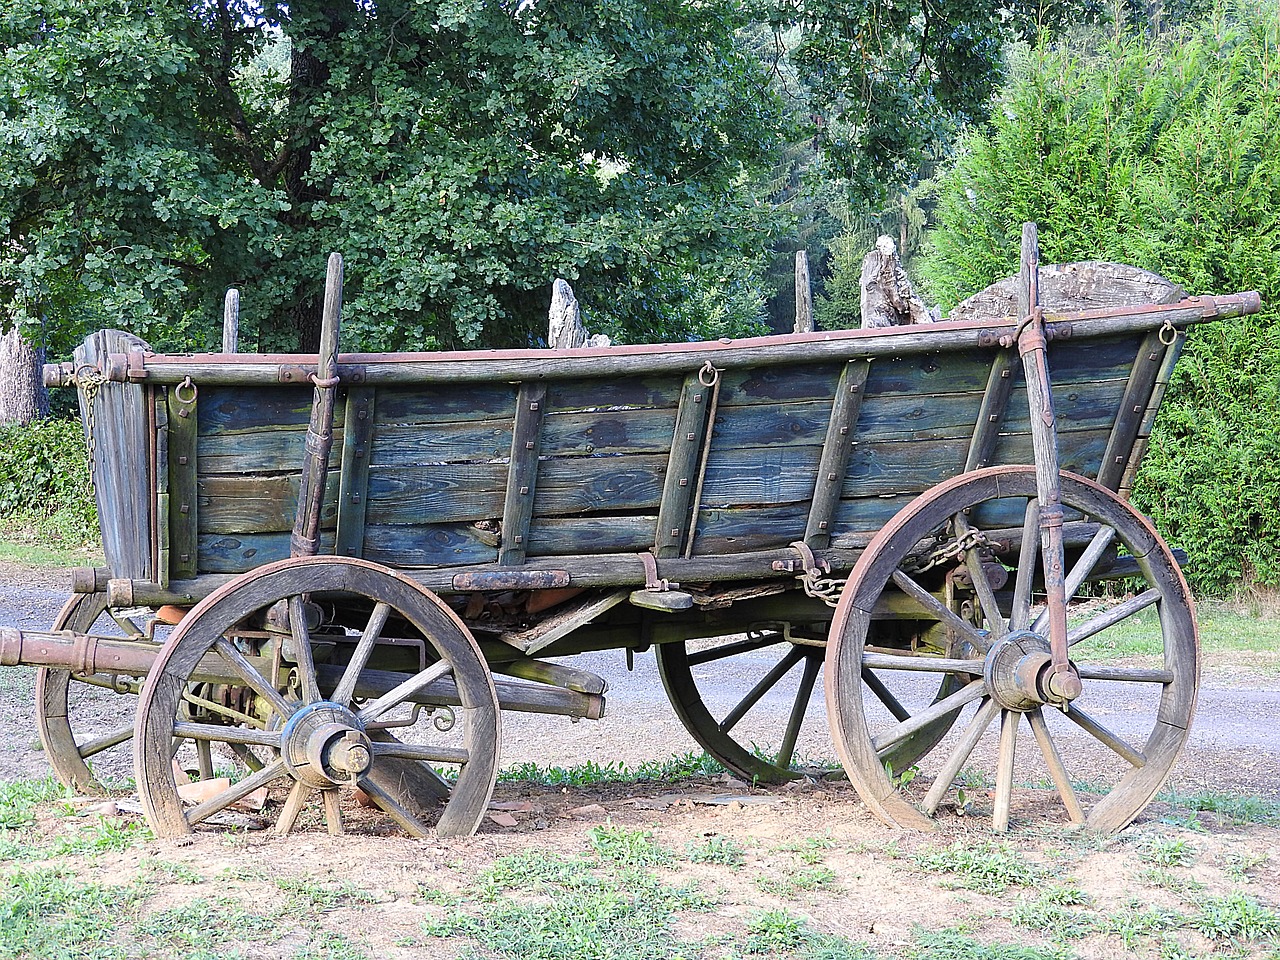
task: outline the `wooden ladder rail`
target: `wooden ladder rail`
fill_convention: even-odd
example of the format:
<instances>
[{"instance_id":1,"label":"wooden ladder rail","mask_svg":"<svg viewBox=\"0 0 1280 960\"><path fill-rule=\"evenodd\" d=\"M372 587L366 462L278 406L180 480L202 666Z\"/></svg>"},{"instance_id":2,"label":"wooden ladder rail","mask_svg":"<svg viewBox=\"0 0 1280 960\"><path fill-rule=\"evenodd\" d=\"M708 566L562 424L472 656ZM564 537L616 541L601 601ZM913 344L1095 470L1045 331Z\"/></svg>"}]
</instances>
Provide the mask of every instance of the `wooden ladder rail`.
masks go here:
<instances>
[{"instance_id":1,"label":"wooden ladder rail","mask_svg":"<svg viewBox=\"0 0 1280 960\"><path fill-rule=\"evenodd\" d=\"M803 542L812 549L825 549L830 545L831 529L840 500L852 452L856 444L855 435L866 383L870 370L871 358L848 361L842 369L833 400L829 421L822 448Z\"/></svg>"}]
</instances>

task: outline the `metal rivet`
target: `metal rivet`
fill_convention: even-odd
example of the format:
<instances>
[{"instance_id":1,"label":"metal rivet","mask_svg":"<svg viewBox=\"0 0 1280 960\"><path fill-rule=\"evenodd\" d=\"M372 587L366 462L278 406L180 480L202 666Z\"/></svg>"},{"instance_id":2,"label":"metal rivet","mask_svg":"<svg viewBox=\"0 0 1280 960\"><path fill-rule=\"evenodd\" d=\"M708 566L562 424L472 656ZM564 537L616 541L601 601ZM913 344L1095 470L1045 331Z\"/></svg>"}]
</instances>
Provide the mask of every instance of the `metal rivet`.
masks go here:
<instances>
[{"instance_id":1,"label":"metal rivet","mask_svg":"<svg viewBox=\"0 0 1280 960\"><path fill-rule=\"evenodd\" d=\"M353 492L351 495L352 502L359 503L361 499L361 495L357 492Z\"/></svg>"},{"instance_id":2,"label":"metal rivet","mask_svg":"<svg viewBox=\"0 0 1280 960\"><path fill-rule=\"evenodd\" d=\"M184 503L180 505L180 513L185 515L189 513L190 507L188 503Z\"/></svg>"},{"instance_id":3,"label":"metal rivet","mask_svg":"<svg viewBox=\"0 0 1280 960\"><path fill-rule=\"evenodd\" d=\"M525 450L533 450L535 445L533 441L527 441L525 445Z\"/></svg>"},{"instance_id":4,"label":"metal rivet","mask_svg":"<svg viewBox=\"0 0 1280 960\"><path fill-rule=\"evenodd\" d=\"M188 465L188 456L180 456L178 459L178 463L181 465Z\"/></svg>"},{"instance_id":5,"label":"metal rivet","mask_svg":"<svg viewBox=\"0 0 1280 960\"><path fill-rule=\"evenodd\" d=\"M695 433L691 432L687 434L687 441L691 442L695 441Z\"/></svg>"},{"instance_id":6,"label":"metal rivet","mask_svg":"<svg viewBox=\"0 0 1280 960\"><path fill-rule=\"evenodd\" d=\"M839 430L840 435L848 435L849 429L847 426L843 426Z\"/></svg>"},{"instance_id":7,"label":"metal rivet","mask_svg":"<svg viewBox=\"0 0 1280 960\"><path fill-rule=\"evenodd\" d=\"M1011 374L1011 370L1007 369L1003 369L1001 372L1001 379L1009 378Z\"/></svg>"},{"instance_id":8,"label":"metal rivet","mask_svg":"<svg viewBox=\"0 0 1280 960\"><path fill-rule=\"evenodd\" d=\"M833 481L837 480L837 474L834 472L830 472L827 477L828 481Z\"/></svg>"},{"instance_id":9,"label":"metal rivet","mask_svg":"<svg viewBox=\"0 0 1280 960\"><path fill-rule=\"evenodd\" d=\"M186 418L190 417L190 411L186 409L183 409L178 412L179 417Z\"/></svg>"},{"instance_id":10,"label":"metal rivet","mask_svg":"<svg viewBox=\"0 0 1280 960\"><path fill-rule=\"evenodd\" d=\"M190 554L181 554L179 558L181 563L188 563L190 559Z\"/></svg>"},{"instance_id":11,"label":"metal rivet","mask_svg":"<svg viewBox=\"0 0 1280 960\"><path fill-rule=\"evenodd\" d=\"M1122 456L1117 456L1115 459L1115 463L1120 464L1124 463L1126 457Z\"/></svg>"},{"instance_id":12,"label":"metal rivet","mask_svg":"<svg viewBox=\"0 0 1280 960\"><path fill-rule=\"evenodd\" d=\"M539 411L539 403L536 401L530 403L529 409L532 411Z\"/></svg>"},{"instance_id":13,"label":"metal rivet","mask_svg":"<svg viewBox=\"0 0 1280 960\"><path fill-rule=\"evenodd\" d=\"M1133 408L1133 413L1137 413L1141 412L1142 408L1141 405L1135 405Z\"/></svg>"},{"instance_id":14,"label":"metal rivet","mask_svg":"<svg viewBox=\"0 0 1280 960\"><path fill-rule=\"evenodd\" d=\"M680 528L672 528L671 533L671 537L678 537L680 534Z\"/></svg>"},{"instance_id":15,"label":"metal rivet","mask_svg":"<svg viewBox=\"0 0 1280 960\"><path fill-rule=\"evenodd\" d=\"M679 486L683 487L688 485L688 478L679 478Z\"/></svg>"},{"instance_id":16,"label":"metal rivet","mask_svg":"<svg viewBox=\"0 0 1280 960\"><path fill-rule=\"evenodd\" d=\"M989 422L996 423L999 415L995 414L989 415Z\"/></svg>"},{"instance_id":17,"label":"metal rivet","mask_svg":"<svg viewBox=\"0 0 1280 960\"><path fill-rule=\"evenodd\" d=\"M514 540L517 545L524 543L524 537L520 535L516 535Z\"/></svg>"},{"instance_id":18,"label":"metal rivet","mask_svg":"<svg viewBox=\"0 0 1280 960\"><path fill-rule=\"evenodd\" d=\"M519 493L522 495L527 495L529 492L529 486L521 486L519 489Z\"/></svg>"},{"instance_id":19,"label":"metal rivet","mask_svg":"<svg viewBox=\"0 0 1280 960\"><path fill-rule=\"evenodd\" d=\"M828 521L820 521L818 525L819 530L826 530L828 526Z\"/></svg>"},{"instance_id":20,"label":"metal rivet","mask_svg":"<svg viewBox=\"0 0 1280 960\"><path fill-rule=\"evenodd\" d=\"M702 403L702 394L696 394L694 397L694 403Z\"/></svg>"}]
</instances>

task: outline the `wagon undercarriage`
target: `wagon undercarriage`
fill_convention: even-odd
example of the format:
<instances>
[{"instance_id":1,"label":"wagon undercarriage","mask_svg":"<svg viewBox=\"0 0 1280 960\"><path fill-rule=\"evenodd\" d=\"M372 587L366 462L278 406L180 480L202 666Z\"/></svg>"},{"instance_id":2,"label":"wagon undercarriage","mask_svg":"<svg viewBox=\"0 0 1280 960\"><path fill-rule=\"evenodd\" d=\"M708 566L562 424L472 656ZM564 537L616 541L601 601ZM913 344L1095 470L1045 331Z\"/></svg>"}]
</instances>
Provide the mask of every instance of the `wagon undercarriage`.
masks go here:
<instances>
[{"instance_id":1,"label":"wagon undercarriage","mask_svg":"<svg viewBox=\"0 0 1280 960\"><path fill-rule=\"evenodd\" d=\"M410 833L470 834L484 816L498 771L503 709L593 719L604 714L604 679L561 658L596 649L655 650L666 693L691 735L728 768L753 782L845 773L871 811L891 823L920 828L939 816L986 814L998 831L1052 799L1053 815L1102 831L1122 828L1155 796L1185 741L1195 702L1198 648L1192 600L1173 553L1125 498L1188 323L1258 310L1256 293L1050 316L1039 306L1034 228L1025 235L1018 314L974 323L643 348L452 355L337 355L341 265L332 261L321 356L155 356L125 334L101 334L48 380L80 386L110 569L85 572L51 633L0 631L0 663L41 665L37 693L42 738L59 778L82 791L102 788L90 764L131 744L139 793L157 836L182 836L268 784L277 792L276 829L288 833L312 803L337 833L353 791ZM96 738L78 728L74 692L90 685L138 696L137 717ZM1158 622L1163 650L1139 665L1114 662L1108 637L1144 618ZM756 675L746 692L725 704L709 678L744 662ZM798 744L825 713L833 756L806 756ZM764 704L782 698L780 717L763 734L749 721ZM180 782L186 764L213 790L196 801ZM1029 755L1046 782L1027 790L1019 772ZM1075 750L1088 755L1089 784L1072 771ZM219 766L234 762L242 771L219 782Z\"/></svg>"}]
</instances>

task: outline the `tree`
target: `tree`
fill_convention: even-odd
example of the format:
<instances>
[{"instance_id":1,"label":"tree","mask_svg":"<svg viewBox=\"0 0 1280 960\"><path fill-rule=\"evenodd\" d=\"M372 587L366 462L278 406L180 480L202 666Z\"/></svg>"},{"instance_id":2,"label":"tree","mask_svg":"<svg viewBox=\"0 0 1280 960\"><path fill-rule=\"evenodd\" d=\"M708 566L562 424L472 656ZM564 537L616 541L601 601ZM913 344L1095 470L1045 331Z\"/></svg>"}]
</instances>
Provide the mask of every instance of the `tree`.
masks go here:
<instances>
[{"instance_id":1,"label":"tree","mask_svg":"<svg viewBox=\"0 0 1280 960\"><path fill-rule=\"evenodd\" d=\"M1101 259L1129 263L1167 276L1195 294L1260 290L1264 313L1192 329L1135 488L1135 500L1189 556L1196 587L1220 592L1242 584L1280 585L1280 430L1274 413L1280 406L1280 313L1274 305L1280 297L1280 77L1274 56L1280 44L1280 9L1269 0L1261 4L1225 4L1207 21L1156 38L1145 34L1115 37L1093 53L1044 44L1032 50L1003 97L990 129L966 136L953 169L941 179L938 228L929 235L934 250L923 267L933 295L947 306L1017 268L1018 231L1023 220L1039 221L1043 258L1048 262Z\"/></svg>"}]
</instances>

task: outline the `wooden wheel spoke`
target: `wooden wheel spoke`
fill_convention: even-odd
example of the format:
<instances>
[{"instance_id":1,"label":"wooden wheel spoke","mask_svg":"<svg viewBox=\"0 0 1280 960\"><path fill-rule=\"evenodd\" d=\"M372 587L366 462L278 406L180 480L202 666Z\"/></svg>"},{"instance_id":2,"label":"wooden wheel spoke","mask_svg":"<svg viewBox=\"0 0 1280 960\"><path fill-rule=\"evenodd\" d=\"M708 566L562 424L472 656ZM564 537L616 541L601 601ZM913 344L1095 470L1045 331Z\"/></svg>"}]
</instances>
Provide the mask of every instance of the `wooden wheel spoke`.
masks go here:
<instances>
[{"instance_id":1,"label":"wooden wheel spoke","mask_svg":"<svg viewBox=\"0 0 1280 960\"><path fill-rule=\"evenodd\" d=\"M145 634L132 619L124 616L118 615L114 610L108 609L108 614L111 618L129 639L141 639L145 638Z\"/></svg>"},{"instance_id":2,"label":"wooden wheel spoke","mask_svg":"<svg viewBox=\"0 0 1280 960\"><path fill-rule=\"evenodd\" d=\"M343 835L345 831L341 813L340 794L338 788L322 790L326 824L328 832L331 836L338 836Z\"/></svg>"},{"instance_id":3,"label":"wooden wheel spoke","mask_svg":"<svg viewBox=\"0 0 1280 960\"><path fill-rule=\"evenodd\" d=\"M244 744L234 742L227 745L240 761L252 772L256 772L262 769L264 765L260 759Z\"/></svg>"},{"instance_id":4,"label":"wooden wheel spoke","mask_svg":"<svg viewBox=\"0 0 1280 960\"><path fill-rule=\"evenodd\" d=\"M451 664L444 660L440 660L399 684L358 711L357 716L364 723L372 722L406 700L419 690L435 681L451 674L453 669Z\"/></svg>"},{"instance_id":5,"label":"wooden wheel spoke","mask_svg":"<svg viewBox=\"0 0 1280 960\"><path fill-rule=\"evenodd\" d=\"M872 744L877 753L882 752L916 732L928 726L983 695L986 690L985 680L975 679L956 692L936 702L874 738Z\"/></svg>"},{"instance_id":6,"label":"wooden wheel spoke","mask_svg":"<svg viewBox=\"0 0 1280 960\"><path fill-rule=\"evenodd\" d=\"M1086 548L1065 578L1065 598L1068 603L1118 534L1114 527L1103 525L1095 534ZM1042 633L1048 621L1049 613L1046 609L1034 621L1031 629Z\"/></svg>"},{"instance_id":7,"label":"wooden wheel spoke","mask_svg":"<svg viewBox=\"0 0 1280 960\"><path fill-rule=\"evenodd\" d=\"M979 675L983 672L984 660L978 659L969 659L947 658L928 656L885 654L871 652L862 654L862 664L864 668L917 672L971 675Z\"/></svg>"},{"instance_id":8,"label":"wooden wheel spoke","mask_svg":"<svg viewBox=\"0 0 1280 960\"><path fill-rule=\"evenodd\" d=\"M990 583L983 568L979 549L971 548L965 551L965 564L986 623L990 626L991 634L997 639L1002 638L1007 632L1006 622ZM953 519L956 532L963 536L973 532L972 526L963 515L958 515Z\"/></svg>"},{"instance_id":9,"label":"wooden wheel spoke","mask_svg":"<svg viewBox=\"0 0 1280 960\"><path fill-rule=\"evenodd\" d=\"M1070 819L1074 823L1083 823L1085 817L1060 756L1048 730L1041 708L1036 708L1027 713L1028 721L1057 790Z\"/></svg>"},{"instance_id":10,"label":"wooden wheel spoke","mask_svg":"<svg viewBox=\"0 0 1280 960\"><path fill-rule=\"evenodd\" d=\"M336 687L330 697L333 701L345 706L351 702L360 674L363 670L384 628L392 608L388 603L379 602L375 605L368 622Z\"/></svg>"},{"instance_id":11,"label":"wooden wheel spoke","mask_svg":"<svg viewBox=\"0 0 1280 960\"><path fill-rule=\"evenodd\" d=\"M270 747L278 749L280 745L280 733L247 728L187 721L175 721L173 729L174 736L202 742L212 742Z\"/></svg>"},{"instance_id":12,"label":"wooden wheel spoke","mask_svg":"<svg viewBox=\"0 0 1280 960\"><path fill-rule=\"evenodd\" d=\"M957 615L916 581L900 570L893 570L892 578L897 586L945 624L961 633L982 653L986 653L989 648L988 638L972 624Z\"/></svg>"},{"instance_id":13,"label":"wooden wheel spoke","mask_svg":"<svg viewBox=\"0 0 1280 960\"><path fill-rule=\"evenodd\" d=\"M1030 621L1031 601L1040 544L1039 523L1039 502L1035 499L1030 499L1025 510L1018 567L1016 575L1010 622L1011 629L1025 629Z\"/></svg>"},{"instance_id":14,"label":"wooden wheel spoke","mask_svg":"<svg viewBox=\"0 0 1280 960\"><path fill-rule=\"evenodd\" d=\"M1074 704L1064 715L1135 767L1140 768L1146 765L1147 760L1144 754L1131 746L1124 740L1094 718Z\"/></svg>"},{"instance_id":15,"label":"wooden wheel spoke","mask_svg":"<svg viewBox=\"0 0 1280 960\"><path fill-rule=\"evenodd\" d=\"M294 659L297 668L304 703L317 703L321 698L318 684L310 635L306 619L306 609L303 597L299 594L288 598L288 612Z\"/></svg>"},{"instance_id":16,"label":"wooden wheel spoke","mask_svg":"<svg viewBox=\"0 0 1280 960\"><path fill-rule=\"evenodd\" d=\"M417 837L423 837L429 835L429 828L403 802L381 783L372 770L370 774L359 780L359 787L374 800L376 804L411 835Z\"/></svg>"},{"instance_id":17,"label":"wooden wheel spoke","mask_svg":"<svg viewBox=\"0 0 1280 960\"><path fill-rule=\"evenodd\" d=\"M804 655L801 651L793 646L774 667L769 670L725 717L719 724L720 732L728 732L741 720L746 713L761 700Z\"/></svg>"},{"instance_id":18,"label":"wooden wheel spoke","mask_svg":"<svg viewBox=\"0 0 1280 960\"><path fill-rule=\"evenodd\" d=\"M1130 667L1085 664L1077 667L1081 679L1127 682L1167 684L1174 682L1175 676L1173 671L1169 669Z\"/></svg>"},{"instance_id":19,"label":"wooden wheel spoke","mask_svg":"<svg viewBox=\"0 0 1280 960\"><path fill-rule=\"evenodd\" d=\"M1160 599L1160 591L1154 587L1148 589L1093 617L1069 631L1068 638L1069 645L1073 645L1091 637L1156 604Z\"/></svg>"},{"instance_id":20,"label":"wooden wheel spoke","mask_svg":"<svg viewBox=\"0 0 1280 960\"><path fill-rule=\"evenodd\" d=\"M218 652L239 677L252 689L269 702L276 711L284 718L289 717L301 707L300 703L287 701L274 687L224 635L217 639L215 646Z\"/></svg>"},{"instance_id":21,"label":"wooden wheel spoke","mask_svg":"<svg viewBox=\"0 0 1280 960\"><path fill-rule=\"evenodd\" d=\"M871 691L899 722L907 721L912 714L902 705L896 697L885 685L865 664L861 674L862 680Z\"/></svg>"},{"instance_id":22,"label":"wooden wheel spoke","mask_svg":"<svg viewBox=\"0 0 1280 960\"><path fill-rule=\"evenodd\" d=\"M434 763L465 764L470 758L470 752L464 748L458 748L425 744L413 744L395 740L385 742L373 742L373 753L374 757L402 758Z\"/></svg>"},{"instance_id":23,"label":"wooden wheel spoke","mask_svg":"<svg viewBox=\"0 0 1280 960\"><path fill-rule=\"evenodd\" d=\"M197 740L195 744L197 759L197 767L201 781L206 781L212 779L214 774L211 746L208 740Z\"/></svg>"},{"instance_id":24,"label":"wooden wheel spoke","mask_svg":"<svg viewBox=\"0 0 1280 960\"><path fill-rule=\"evenodd\" d=\"M687 654L687 663L692 667L739 655L788 641L780 634L770 634L762 637L751 637L704 650Z\"/></svg>"},{"instance_id":25,"label":"wooden wheel spoke","mask_svg":"<svg viewBox=\"0 0 1280 960\"><path fill-rule=\"evenodd\" d=\"M822 662L820 656L811 654L806 657L804 668L788 720L783 739L776 761L779 767L788 768L791 764L798 737Z\"/></svg>"},{"instance_id":26,"label":"wooden wheel spoke","mask_svg":"<svg viewBox=\"0 0 1280 960\"><path fill-rule=\"evenodd\" d=\"M295 781L281 810L275 826L275 832L280 836L286 835L293 830L308 799L314 788L301 781Z\"/></svg>"},{"instance_id":27,"label":"wooden wheel spoke","mask_svg":"<svg viewBox=\"0 0 1280 960\"><path fill-rule=\"evenodd\" d=\"M1017 730L1021 714L1011 710L1002 710L1000 717L1000 740L996 774L995 795L993 811L993 831L1000 833L1007 832L1009 823L1014 771Z\"/></svg>"},{"instance_id":28,"label":"wooden wheel spoke","mask_svg":"<svg viewBox=\"0 0 1280 960\"><path fill-rule=\"evenodd\" d=\"M284 760L276 760L253 775L235 784L216 796L198 805L186 813L187 822L191 825L195 825L243 798L261 787L286 774Z\"/></svg>"},{"instance_id":29,"label":"wooden wheel spoke","mask_svg":"<svg viewBox=\"0 0 1280 960\"><path fill-rule=\"evenodd\" d=\"M87 759L96 755L133 737L135 731L131 723L78 746L78 753L81 758Z\"/></svg>"},{"instance_id":30,"label":"wooden wheel spoke","mask_svg":"<svg viewBox=\"0 0 1280 960\"><path fill-rule=\"evenodd\" d=\"M960 740L937 775L922 803L922 807L927 814L934 815L943 798L996 715L999 707L995 699L987 698L982 703L966 728Z\"/></svg>"}]
</instances>

